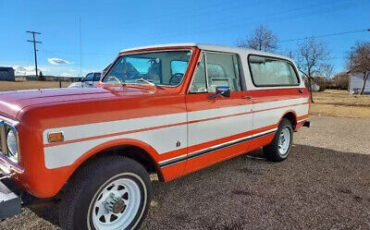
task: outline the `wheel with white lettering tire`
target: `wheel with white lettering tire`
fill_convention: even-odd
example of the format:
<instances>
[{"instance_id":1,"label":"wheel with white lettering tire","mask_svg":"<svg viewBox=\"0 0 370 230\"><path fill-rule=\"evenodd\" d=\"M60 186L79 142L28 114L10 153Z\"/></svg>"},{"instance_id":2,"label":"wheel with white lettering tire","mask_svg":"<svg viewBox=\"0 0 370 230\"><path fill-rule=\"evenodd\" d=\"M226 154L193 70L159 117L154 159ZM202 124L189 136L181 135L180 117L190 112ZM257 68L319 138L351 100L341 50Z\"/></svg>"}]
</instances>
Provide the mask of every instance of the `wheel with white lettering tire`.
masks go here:
<instances>
[{"instance_id":1,"label":"wheel with white lettering tire","mask_svg":"<svg viewBox=\"0 0 370 230\"><path fill-rule=\"evenodd\" d=\"M287 119L283 118L280 124L273 140L269 145L263 147L263 151L267 159L271 161L277 162L285 160L289 155L291 148L291 147L293 140L293 127L291 121Z\"/></svg>"},{"instance_id":2,"label":"wheel with white lettering tire","mask_svg":"<svg viewBox=\"0 0 370 230\"><path fill-rule=\"evenodd\" d=\"M131 159L119 156L109 156L97 160L88 164L74 175L61 202L60 213L59 218L60 224L63 229L77 230L81 229L98 230L138 229L142 221L146 217L151 199L152 190L149 176L144 167L137 162Z\"/></svg>"}]
</instances>

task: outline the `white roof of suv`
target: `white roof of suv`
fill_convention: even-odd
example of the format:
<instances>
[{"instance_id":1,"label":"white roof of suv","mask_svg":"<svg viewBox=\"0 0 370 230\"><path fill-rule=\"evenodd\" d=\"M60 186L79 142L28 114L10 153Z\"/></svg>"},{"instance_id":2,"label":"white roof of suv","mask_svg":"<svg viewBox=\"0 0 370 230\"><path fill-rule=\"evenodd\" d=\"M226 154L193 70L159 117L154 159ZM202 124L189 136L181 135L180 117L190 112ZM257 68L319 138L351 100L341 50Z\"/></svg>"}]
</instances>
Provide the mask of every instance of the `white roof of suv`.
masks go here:
<instances>
[{"instance_id":1,"label":"white roof of suv","mask_svg":"<svg viewBox=\"0 0 370 230\"><path fill-rule=\"evenodd\" d=\"M145 46L132 48L121 50L121 53L124 52L139 50L143 49L158 48L169 48L174 47L189 46L193 46L197 47L202 50L215 51L222 52L241 53L245 52L249 54L250 53L262 55L266 55L290 60L292 61L291 59L285 56L280 55L266 52L263 52L251 49L232 46L220 45L207 44L197 43L172 43L168 44L164 44Z\"/></svg>"}]
</instances>

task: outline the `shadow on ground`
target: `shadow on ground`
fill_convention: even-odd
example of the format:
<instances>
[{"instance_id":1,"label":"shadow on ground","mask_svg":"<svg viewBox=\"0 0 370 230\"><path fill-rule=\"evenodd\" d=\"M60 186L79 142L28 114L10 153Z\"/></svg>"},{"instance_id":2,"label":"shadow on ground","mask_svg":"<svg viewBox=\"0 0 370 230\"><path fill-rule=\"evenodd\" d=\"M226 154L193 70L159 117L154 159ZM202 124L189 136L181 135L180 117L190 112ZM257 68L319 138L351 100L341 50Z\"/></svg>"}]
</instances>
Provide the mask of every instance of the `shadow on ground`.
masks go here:
<instances>
[{"instance_id":1,"label":"shadow on ground","mask_svg":"<svg viewBox=\"0 0 370 230\"><path fill-rule=\"evenodd\" d=\"M235 158L168 183L153 182L154 196L149 215L141 228L146 229L312 229L370 229L370 155L347 153L303 145L293 145L292 153L288 160L278 163L270 163L264 159L260 150ZM42 218L57 225L57 208L33 208L32 211Z\"/></svg>"}]
</instances>

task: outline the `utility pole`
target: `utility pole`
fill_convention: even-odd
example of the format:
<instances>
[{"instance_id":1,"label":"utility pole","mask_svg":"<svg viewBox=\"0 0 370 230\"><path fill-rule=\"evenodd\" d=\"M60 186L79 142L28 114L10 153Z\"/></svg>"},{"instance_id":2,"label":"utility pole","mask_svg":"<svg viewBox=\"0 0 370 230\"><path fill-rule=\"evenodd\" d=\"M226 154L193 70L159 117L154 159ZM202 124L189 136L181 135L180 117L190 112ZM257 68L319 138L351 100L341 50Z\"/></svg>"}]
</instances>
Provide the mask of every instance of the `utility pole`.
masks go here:
<instances>
[{"instance_id":1,"label":"utility pole","mask_svg":"<svg viewBox=\"0 0 370 230\"><path fill-rule=\"evenodd\" d=\"M33 43L34 51L35 67L36 73L36 77L38 80L38 75L37 58L37 53L38 49L37 51L36 46L37 42L39 44L43 43L41 41L37 41L35 38L36 33L37 35L41 34L40 32L30 31L26 31L27 33L31 33L33 37L33 40L27 40L27 42L29 42Z\"/></svg>"},{"instance_id":2,"label":"utility pole","mask_svg":"<svg viewBox=\"0 0 370 230\"><path fill-rule=\"evenodd\" d=\"M79 54L80 58L79 67L79 74L81 78L82 76L82 68L81 70L82 62L82 30L81 21L81 17L79 17Z\"/></svg>"}]
</instances>

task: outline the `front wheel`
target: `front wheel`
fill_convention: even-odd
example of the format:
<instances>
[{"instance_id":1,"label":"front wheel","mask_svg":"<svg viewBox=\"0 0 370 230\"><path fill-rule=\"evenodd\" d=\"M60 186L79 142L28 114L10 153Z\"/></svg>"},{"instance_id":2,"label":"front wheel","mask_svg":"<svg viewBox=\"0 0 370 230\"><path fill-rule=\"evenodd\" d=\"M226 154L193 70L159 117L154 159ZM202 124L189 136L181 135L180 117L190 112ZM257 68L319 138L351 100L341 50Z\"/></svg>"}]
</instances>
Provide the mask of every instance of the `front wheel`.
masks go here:
<instances>
[{"instance_id":1,"label":"front wheel","mask_svg":"<svg viewBox=\"0 0 370 230\"><path fill-rule=\"evenodd\" d=\"M65 229L113 230L118 229L137 229L147 213L151 199L151 185L149 176L144 167L135 161L130 159L118 156L112 156L103 158L89 164L74 176L62 202L60 212L60 223L62 228Z\"/></svg>"},{"instance_id":2,"label":"front wheel","mask_svg":"<svg viewBox=\"0 0 370 230\"><path fill-rule=\"evenodd\" d=\"M291 147L293 140L293 129L291 121L287 119L283 118L280 124L273 140L271 143L263 148L263 151L268 160L277 162L285 160L289 155L291 148Z\"/></svg>"}]
</instances>

